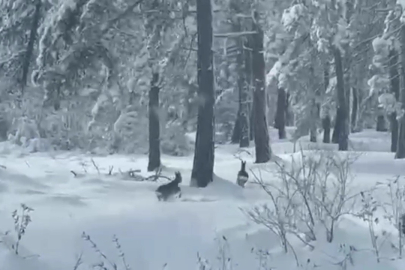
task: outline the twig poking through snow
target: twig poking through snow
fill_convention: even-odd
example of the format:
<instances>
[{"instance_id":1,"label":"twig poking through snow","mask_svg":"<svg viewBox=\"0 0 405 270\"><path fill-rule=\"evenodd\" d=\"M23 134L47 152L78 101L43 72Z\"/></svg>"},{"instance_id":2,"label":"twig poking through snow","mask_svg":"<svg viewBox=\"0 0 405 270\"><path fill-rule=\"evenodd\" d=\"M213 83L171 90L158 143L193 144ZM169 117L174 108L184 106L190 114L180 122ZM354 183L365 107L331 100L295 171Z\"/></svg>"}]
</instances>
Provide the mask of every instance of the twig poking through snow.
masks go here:
<instances>
[{"instance_id":1,"label":"twig poking through snow","mask_svg":"<svg viewBox=\"0 0 405 270\"><path fill-rule=\"evenodd\" d=\"M121 259L124 266L125 270L131 270L131 269L127 262L126 263L125 254L123 251L119 242L118 238L114 235L113 238L113 242L115 243L117 251L119 252L119 256Z\"/></svg>"},{"instance_id":2,"label":"twig poking through snow","mask_svg":"<svg viewBox=\"0 0 405 270\"><path fill-rule=\"evenodd\" d=\"M114 168L114 166L110 166L109 169L108 175L111 176Z\"/></svg>"},{"instance_id":3,"label":"twig poking through snow","mask_svg":"<svg viewBox=\"0 0 405 270\"><path fill-rule=\"evenodd\" d=\"M154 174L147 177L144 177L136 173L138 173L142 171L140 170L134 170L130 169L126 174L135 181L143 182L144 181L149 181L154 182L158 180L159 179L165 179L169 181L172 181L172 179L166 176L161 175L161 169L157 169ZM125 174L120 170L119 170L121 174Z\"/></svg>"},{"instance_id":4,"label":"twig poking through snow","mask_svg":"<svg viewBox=\"0 0 405 270\"><path fill-rule=\"evenodd\" d=\"M82 256L83 254L81 253L78 257L73 268L73 270L78 270L79 268L83 263Z\"/></svg>"},{"instance_id":5,"label":"twig poking through snow","mask_svg":"<svg viewBox=\"0 0 405 270\"><path fill-rule=\"evenodd\" d=\"M11 245L14 250L16 255L20 254L19 253L19 245L22 238L25 233L28 226L31 221L31 218L29 214L31 212L35 210L29 207L24 204L21 204L22 211L21 214L18 214L17 210L13 211L12 216L14 220L14 225L15 225L14 229L17 235L17 239L15 245Z\"/></svg>"},{"instance_id":6,"label":"twig poking through snow","mask_svg":"<svg viewBox=\"0 0 405 270\"><path fill-rule=\"evenodd\" d=\"M98 167L93 159L91 159L91 161L93 165L96 169L98 173L99 175L100 173L99 167Z\"/></svg>"},{"instance_id":7,"label":"twig poking through snow","mask_svg":"<svg viewBox=\"0 0 405 270\"><path fill-rule=\"evenodd\" d=\"M114 270L118 269L116 263L112 262L98 247L96 243L90 238L91 237L84 232L82 233L82 237L85 241L89 242L94 251L100 256L103 261L100 262L93 266L96 268L98 268L102 270L108 269L105 265L105 260Z\"/></svg>"}]
</instances>

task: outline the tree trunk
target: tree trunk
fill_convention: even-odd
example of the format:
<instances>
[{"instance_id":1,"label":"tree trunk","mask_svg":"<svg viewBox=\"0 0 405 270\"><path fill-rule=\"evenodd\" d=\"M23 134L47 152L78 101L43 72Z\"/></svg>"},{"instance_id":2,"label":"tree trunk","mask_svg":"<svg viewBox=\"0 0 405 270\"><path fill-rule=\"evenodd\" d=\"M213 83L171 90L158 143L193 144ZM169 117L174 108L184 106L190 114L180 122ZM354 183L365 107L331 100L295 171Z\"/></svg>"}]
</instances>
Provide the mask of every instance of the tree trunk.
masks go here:
<instances>
[{"instance_id":1,"label":"tree trunk","mask_svg":"<svg viewBox=\"0 0 405 270\"><path fill-rule=\"evenodd\" d=\"M332 135L332 143L337 144L339 143L339 135L341 131L340 132L341 126L341 122L340 124L341 118L342 117L338 115L342 112L340 112L339 108L337 108L333 132Z\"/></svg>"},{"instance_id":2,"label":"tree trunk","mask_svg":"<svg viewBox=\"0 0 405 270\"><path fill-rule=\"evenodd\" d=\"M323 137L323 143L330 143L330 138L331 124L331 120L329 116L327 116L322 119L322 123L324 132Z\"/></svg>"},{"instance_id":3,"label":"tree trunk","mask_svg":"<svg viewBox=\"0 0 405 270\"><path fill-rule=\"evenodd\" d=\"M271 149L269 143L269 138L268 125L266 117L267 100L266 95L265 72L264 47L263 49L264 35L262 29L256 22L253 26L253 30L257 33L253 35L252 42L252 47L253 51L252 56L253 76L254 90L253 106L254 112L254 137L255 141L256 163L263 163L268 162L271 158Z\"/></svg>"},{"instance_id":4,"label":"tree trunk","mask_svg":"<svg viewBox=\"0 0 405 270\"><path fill-rule=\"evenodd\" d=\"M286 124L286 114L287 116L286 109L287 103L285 90L282 88L278 88L277 107L275 119L275 128L278 129L279 139L285 139L286 137L286 132L285 128Z\"/></svg>"},{"instance_id":5,"label":"tree trunk","mask_svg":"<svg viewBox=\"0 0 405 270\"><path fill-rule=\"evenodd\" d=\"M286 95L286 103L285 107L286 119L286 126L294 126L293 116L292 112L290 108L290 95L288 92Z\"/></svg>"},{"instance_id":6,"label":"tree trunk","mask_svg":"<svg viewBox=\"0 0 405 270\"><path fill-rule=\"evenodd\" d=\"M329 112L329 106L326 111L327 112L324 112L322 121L323 135L323 143L330 143L331 124L331 120ZM328 91L330 77L329 70L329 64L327 63L324 68L324 90L326 95L327 89Z\"/></svg>"},{"instance_id":7,"label":"tree trunk","mask_svg":"<svg viewBox=\"0 0 405 270\"><path fill-rule=\"evenodd\" d=\"M249 97L250 83L247 76L246 77L247 70L244 53L245 53L244 46L244 42L242 38L238 38L238 44L239 52L237 57L238 73L238 80L239 104L238 116L239 120L239 126L240 132L239 145L241 148L248 147L250 142L249 133L250 130L249 125L249 116L250 118L249 109ZM238 19L235 30L235 32L242 32L242 22Z\"/></svg>"},{"instance_id":8,"label":"tree trunk","mask_svg":"<svg viewBox=\"0 0 405 270\"><path fill-rule=\"evenodd\" d=\"M158 114L159 106L159 92L160 90L158 85L159 77L159 73L155 72L152 75L151 87L149 93L149 157L147 171L153 171L157 169L161 166L160 153L160 129L159 112Z\"/></svg>"},{"instance_id":9,"label":"tree trunk","mask_svg":"<svg viewBox=\"0 0 405 270\"><path fill-rule=\"evenodd\" d=\"M345 106L345 119L342 123L344 126L342 130L347 134L347 140L350 133L351 119L351 101L350 103L352 88L352 72L354 72L352 63L351 46L347 43L344 47L345 54L342 62L345 66L345 72L342 67L344 84L343 88L344 90L344 95L346 99ZM345 17L347 25L352 25L352 19L355 10L354 1L345 1ZM343 149L344 151L349 150L347 149Z\"/></svg>"},{"instance_id":10,"label":"tree trunk","mask_svg":"<svg viewBox=\"0 0 405 270\"><path fill-rule=\"evenodd\" d=\"M318 104L316 102L314 98L311 102L312 102L311 109L310 107L311 113L311 119L309 119L310 123L310 128L309 132L310 136L310 142L317 142L317 125L319 114L320 109Z\"/></svg>"},{"instance_id":11,"label":"tree trunk","mask_svg":"<svg viewBox=\"0 0 405 270\"><path fill-rule=\"evenodd\" d=\"M242 96L241 101L239 105L240 107L239 114L238 119L239 117L240 133L240 137L239 144L240 148L249 147L250 139L249 116L250 118L249 109L247 95L247 90L245 86L242 92Z\"/></svg>"},{"instance_id":12,"label":"tree trunk","mask_svg":"<svg viewBox=\"0 0 405 270\"><path fill-rule=\"evenodd\" d=\"M213 40L212 15L212 8L210 0L197 0L197 22L198 44L197 62L198 68L198 91L199 101L197 123L197 132L196 136L194 160L191 178L191 185L195 185L199 187L206 187L209 183L213 181L214 157L214 106L215 100L213 54L212 50Z\"/></svg>"},{"instance_id":13,"label":"tree trunk","mask_svg":"<svg viewBox=\"0 0 405 270\"><path fill-rule=\"evenodd\" d=\"M255 120L254 115L253 104L251 104L250 109L250 128L249 137L250 141L254 141L254 118Z\"/></svg>"},{"instance_id":14,"label":"tree trunk","mask_svg":"<svg viewBox=\"0 0 405 270\"><path fill-rule=\"evenodd\" d=\"M40 20L41 14L42 1L40 0L36 0L35 9L32 21L29 38L25 54L23 61L22 68L21 89L22 89L21 94L23 94L25 87L27 84L27 80L32 56L34 51L34 47Z\"/></svg>"},{"instance_id":15,"label":"tree trunk","mask_svg":"<svg viewBox=\"0 0 405 270\"><path fill-rule=\"evenodd\" d=\"M231 139L231 144L236 144L240 143L241 134L240 121L239 115L240 113L238 109L238 114L235 120L235 122Z\"/></svg>"},{"instance_id":16,"label":"tree trunk","mask_svg":"<svg viewBox=\"0 0 405 270\"><path fill-rule=\"evenodd\" d=\"M392 49L389 56L390 60L389 64L390 70L389 68L390 76L390 85L392 94L395 96L395 100L397 101L399 100L400 82L398 68L398 52L394 49ZM390 114L391 134L391 152L396 152L397 148L398 140L399 124L398 126L397 115L395 111L394 112Z\"/></svg>"},{"instance_id":17,"label":"tree trunk","mask_svg":"<svg viewBox=\"0 0 405 270\"><path fill-rule=\"evenodd\" d=\"M399 100L402 104L402 110L405 110L405 25L403 24L402 24L400 32L400 41L401 45L400 60L400 95ZM405 158L405 115L401 115L399 120L399 124L398 141L395 157L397 159L401 159Z\"/></svg>"},{"instance_id":18,"label":"tree trunk","mask_svg":"<svg viewBox=\"0 0 405 270\"><path fill-rule=\"evenodd\" d=\"M252 62L252 37L248 35L245 39L244 44L245 49L243 54L244 56L244 62L245 76L248 98L248 99L252 100L253 94L253 86L252 79L253 75ZM250 141L254 141L254 113L252 101L251 100L248 104L249 114L249 137Z\"/></svg>"},{"instance_id":19,"label":"tree trunk","mask_svg":"<svg viewBox=\"0 0 405 270\"><path fill-rule=\"evenodd\" d=\"M337 98L338 104L336 122L335 128L338 127L337 133L338 145L339 145L338 149L341 151L348 151L348 115L346 103L346 98L344 78L342 58L339 48L334 46L333 48L335 64L335 69L337 81L336 90L337 88Z\"/></svg>"},{"instance_id":20,"label":"tree trunk","mask_svg":"<svg viewBox=\"0 0 405 270\"><path fill-rule=\"evenodd\" d=\"M388 130L386 126L386 120L385 122L384 112L380 111L379 110L377 118L376 131L379 132L387 132Z\"/></svg>"},{"instance_id":21,"label":"tree trunk","mask_svg":"<svg viewBox=\"0 0 405 270\"><path fill-rule=\"evenodd\" d=\"M357 124L358 106L358 91L357 87L353 87L352 90L352 98L353 98L352 102L351 121L351 132L353 133L357 131Z\"/></svg>"},{"instance_id":22,"label":"tree trunk","mask_svg":"<svg viewBox=\"0 0 405 270\"><path fill-rule=\"evenodd\" d=\"M317 130L320 111L319 96L320 96L319 89L320 88L316 88L313 94L313 98L311 100L310 117L309 121L310 127L310 142L317 142ZM309 68L310 72L310 80L316 80L314 67L312 63ZM314 64L316 62L316 58L312 56L313 60L312 60Z\"/></svg>"}]
</instances>

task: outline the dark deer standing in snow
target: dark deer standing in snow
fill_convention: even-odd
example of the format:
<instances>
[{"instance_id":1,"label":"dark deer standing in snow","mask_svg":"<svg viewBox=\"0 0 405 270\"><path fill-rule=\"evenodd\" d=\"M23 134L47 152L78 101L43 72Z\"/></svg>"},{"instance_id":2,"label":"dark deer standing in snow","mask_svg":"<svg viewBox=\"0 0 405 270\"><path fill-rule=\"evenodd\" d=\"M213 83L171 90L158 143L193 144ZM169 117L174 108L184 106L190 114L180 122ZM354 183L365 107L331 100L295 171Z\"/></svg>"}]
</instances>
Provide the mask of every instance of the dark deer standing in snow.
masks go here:
<instances>
[{"instance_id":1,"label":"dark deer standing in snow","mask_svg":"<svg viewBox=\"0 0 405 270\"><path fill-rule=\"evenodd\" d=\"M239 186L244 187L248 180L249 176L247 172L246 171L246 162L242 160L241 161L241 168L239 172L238 171L237 179L237 183Z\"/></svg>"},{"instance_id":2,"label":"dark deer standing in snow","mask_svg":"<svg viewBox=\"0 0 405 270\"><path fill-rule=\"evenodd\" d=\"M156 194L159 201L167 201L167 199L176 195L180 198L181 196L181 190L179 186L179 185L182 181L182 177L180 173L181 172L176 172L175 175L175 179L168 183L160 186L156 189Z\"/></svg>"}]
</instances>

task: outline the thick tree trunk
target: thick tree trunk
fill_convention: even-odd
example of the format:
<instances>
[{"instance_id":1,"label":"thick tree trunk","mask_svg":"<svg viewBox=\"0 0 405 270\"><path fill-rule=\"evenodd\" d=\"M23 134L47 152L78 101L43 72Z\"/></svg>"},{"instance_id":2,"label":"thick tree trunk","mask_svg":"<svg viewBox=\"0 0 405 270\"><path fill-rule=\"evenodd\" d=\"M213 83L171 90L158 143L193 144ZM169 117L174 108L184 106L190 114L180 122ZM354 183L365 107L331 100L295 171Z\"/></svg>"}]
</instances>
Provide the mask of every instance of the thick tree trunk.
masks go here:
<instances>
[{"instance_id":1,"label":"thick tree trunk","mask_svg":"<svg viewBox=\"0 0 405 270\"><path fill-rule=\"evenodd\" d=\"M158 85L159 77L159 73L153 73L152 76L151 87L149 93L149 157L147 171L153 171L157 169L161 166L160 153L160 129L159 112L158 114L159 106L159 92L160 90Z\"/></svg>"},{"instance_id":2,"label":"thick tree trunk","mask_svg":"<svg viewBox=\"0 0 405 270\"><path fill-rule=\"evenodd\" d=\"M400 41L401 45L400 60L400 95L399 100L402 104L402 109L405 110L405 25L403 24L402 24L400 32ZM405 115L401 115L399 120L399 124L398 141L395 157L397 159L401 159L405 158Z\"/></svg>"},{"instance_id":3,"label":"thick tree trunk","mask_svg":"<svg viewBox=\"0 0 405 270\"><path fill-rule=\"evenodd\" d=\"M332 143L337 144L339 143L339 135L341 131L340 132L341 126L341 116L338 115L342 112L340 112L339 108L337 108L333 132L332 135Z\"/></svg>"},{"instance_id":4,"label":"thick tree trunk","mask_svg":"<svg viewBox=\"0 0 405 270\"><path fill-rule=\"evenodd\" d=\"M347 102L346 98L344 78L342 58L339 48L333 47L336 77L337 79L337 83L336 87L337 91L338 103L336 122L335 128L338 128L337 132L338 144L339 145L338 149L341 151L348 151L348 145L348 114L346 101Z\"/></svg>"},{"instance_id":5,"label":"thick tree trunk","mask_svg":"<svg viewBox=\"0 0 405 270\"><path fill-rule=\"evenodd\" d=\"M313 101L312 99L311 111L310 128L309 132L310 136L310 142L317 142L317 123L319 115L319 106L314 99Z\"/></svg>"},{"instance_id":6,"label":"thick tree trunk","mask_svg":"<svg viewBox=\"0 0 405 270\"><path fill-rule=\"evenodd\" d=\"M290 95L288 92L286 95L286 103L285 107L286 107L285 111L286 115L286 126L293 126L294 124L293 114L290 108Z\"/></svg>"},{"instance_id":7,"label":"thick tree trunk","mask_svg":"<svg viewBox=\"0 0 405 270\"><path fill-rule=\"evenodd\" d=\"M252 38L251 36L247 36L244 42L244 45L245 49L243 54L244 56L244 62L245 76L248 98L248 99L252 100L253 98L253 83L252 79L253 75L252 60ZM249 137L250 141L254 141L254 115L253 104L251 100L248 104L249 116Z\"/></svg>"},{"instance_id":8,"label":"thick tree trunk","mask_svg":"<svg viewBox=\"0 0 405 270\"><path fill-rule=\"evenodd\" d=\"M191 178L191 185L195 185L199 187L206 187L209 183L213 181L214 157L214 106L215 100L213 54L212 50L213 40L212 15L212 10L211 1L205 0L197 0L197 22L198 44L197 62L198 68L198 82L199 88L198 90L199 102L197 122L197 131L193 166Z\"/></svg>"},{"instance_id":9,"label":"thick tree trunk","mask_svg":"<svg viewBox=\"0 0 405 270\"><path fill-rule=\"evenodd\" d=\"M320 115L320 105L318 100L319 100L320 93L319 92L319 88L316 88L313 94L314 95L311 101L310 116L309 122L310 124L310 142L317 142L317 131L318 123ZM309 68L310 70L310 80L316 80L315 72L313 64L312 66L311 64ZM317 62L316 61L315 57L313 57L313 63Z\"/></svg>"},{"instance_id":10,"label":"thick tree trunk","mask_svg":"<svg viewBox=\"0 0 405 270\"><path fill-rule=\"evenodd\" d=\"M271 150L269 142L269 138L268 125L266 115L267 102L266 95L265 72L264 47L263 49L264 35L262 29L258 24L254 24L253 30L258 34L253 35L252 42L252 47L253 51L252 56L253 76L254 90L253 106L254 112L254 137L255 141L256 163L263 163L268 162L271 158Z\"/></svg>"},{"instance_id":11,"label":"thick tree trunk","mask_svg":"<svg viewBox=\"0 0 405 270\"><path fill-rule=\"evenodd\" d=\"M329 115L325 115L322 120L323 136L323 143L330 143L331 141L331 119Z\"/></svg>"},{"instance_id":12,"label":"thick tree trunk","mask_svg":"<svg viewBox=\"0 0 405 270\"><path fill-rule=\"evenodd\" d=\"M329 106L326 111L323 114L322 122L323 134L323 143L330 143L331 123L331 119L330 117ZM324 91L326 95L327 89L328 91L330 77L329 70L329 63L326 63L324 67Z\"/></svg>"},{"instance_id":13,"label":"thick tree trunk","mask_svg":"<svg viewBox=\"0 0 405 270\"><path fill-rule=\"evenodd\" d=\"M240 148L249 147L250 139L249 116L250 118L248 103L245 90L243 90L242 99L240 106L242 108L239 110L239 114L240 136L239 144Z\"/></svg>"},{"instance_id":14,"label":"thick tree trunk","mask_svg":"<svg viewBox=\"0 0 405 270\"><path fill-rule=\"evenodd\" d=\"M286 114L287 116L286 109L287 103L285 90L282 88L278 88L277 106L275 120L275 128L279 130L278 131L279 139L285 139L286 137L286 128L285 130L286 122Z\"/></svg>"},{"instance_id":15,"label":"thick tree trunk","mask_svg":"<svg viewBox=\"0 0 405 270\"><path fill-rule=\"evenodd\" d=\"M239 115L240 113L238 109L238 114L235 120L233 131L231 139L231 144L236 144L240 143L241 131L240 124L240 120Z\"/></svg>"},{"instance_id":16,"label":"thick tree trunk","mask_svg":"<svg viewBox=\"0 0 405 270\"><path fill-rule=\"evenodd\" d=\"M322 124L324 132L323 137L323 143L330 143L330 138L331 124L331 120L329 116L327 116L322 119Z\"/></svg>"},{"instance_id":17,"label":"thick tree trunk","mask_svg":"<svg viewBox=\"0 0 405 270\"><path fill-rule=\"evenodd\" d=\"M378 114L377 118L376 131L379 132L387 132L388 130L386 124L384 113L385 112L379 111Z\"/></svg>"},{"instance_id":18,"label":"thick tree trunk","mask_svg":"<svg viewBox=\"0 0 405 270\"><path fill-rule=\"evenodd\" d=\"M353 98L352 102L351 121L351 131L352 133L357 132L357 125L358 107L358 91L357 87L353 87L355 88L352 88L352 98Z\"/></svg>"},{"instance_id":19,"label":"thick tree trunk","mask_svg":"<svg viewBox=\"0 0 405 270\"><path fill-rule=\"evenodd\" d=\"M352 72L354 72L352 63L351 46L347 44L344 47L345 54L342 63L344 63L346 72L342 69L343 73L344 87L343 87L346 100L345 105L345 115L346 113L345 121L341 122L345 125L343 129L347 135L347 141L351 130L350 125L351 127L351 107L352 105L350 101L351 97L352 87ZM345 17L347 25L352 24L352 19L355 10L354 1L345 1ZM344 149L347 150L349 149Z\"/></svg>"},{"instance_id":20,"label":"thick tree trunk","mask_svg":"<svg viewBox=\"0 0 405 270\"><path fill-rule=\"evenodd\" d=\"M394 49L392 49L389 56L390 60L389 64L390 68L389 70L390 74L390 83L391 91L397 101L399 100L400 84L399 74L398 69L398 52ZM390 114L391 136L391 152L396 152L397 148L398 140L399 127L397 119L397 115L396 112L394 112Z\"/></svg>"},{"instance_id":21,"label":"thick tree trunk","mask_svg":"<svg viewBox=\"0 0 405 270\"><path fill-rule=\"evenodd\" d=\"M40 0L36 0L35 9L32 21L29 38L24 58L22 66L22 73L21 84L22 94L23 94L25 86L27 85L27 80L29 72L29 68L31 63L31 60L33 55L35 42L37 35L41 13L42 1Z\"/></svg>"},{"instance_id":22,"label":"thick tree trunk","mask_svg":"<svg viewBox=\"0 0 405 270\"><path fill-rule=\"evenodd\" d=\"M250 113L249 112L249 98L250 84L248 76L246 76L247 70L244 53L245 53L244 46L244 42L242 38L239 38L238 43L239 52L237 57L238 73L238 80L239 104L239 108L238 113L240 133L239 144L240 148L249 147L250 142L249 133L250 129L249 124ZM235 28L236 32L242 32L242 23L239 18Z\"/></svg>"},{"instance_id":23,"label":"thick tree trunk","mask_svg":"<svg viewBox=\"0 0 405 270\"><path fill-rule=\"evenodd\" d=\"M250 141L254 141L254 118L255 120L254 116L253 103L250 107L250 128L249 137Z\"/></svg>"}]
</instances>

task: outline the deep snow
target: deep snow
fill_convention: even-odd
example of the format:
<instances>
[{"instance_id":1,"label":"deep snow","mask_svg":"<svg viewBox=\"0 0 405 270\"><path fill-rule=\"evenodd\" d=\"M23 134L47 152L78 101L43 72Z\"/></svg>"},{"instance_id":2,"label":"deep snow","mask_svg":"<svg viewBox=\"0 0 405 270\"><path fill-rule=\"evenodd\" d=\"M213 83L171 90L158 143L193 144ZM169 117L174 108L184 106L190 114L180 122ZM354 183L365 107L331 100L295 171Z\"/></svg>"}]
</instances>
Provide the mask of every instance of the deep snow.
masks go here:
<instances>
[{"instance_id":1,"label":"deep snow","mask_svg":"<svg viewBox=\"0 0 405 270\"><path fill-rule=\"evenodd\" d=\"M0 244L0 270L72 270L77 257L82 253L83 262L82 269L99 262L100 257L81 236L85 231L104 253L113 260L121 263L112 239L115 234L120 242L128 264L134 269L150 270L163 269L165 264L168 269L187 270L196 268L197 253L216 264L220 248L232 258L233 269L260 269L258 264L267 261L267 269L297 269L293 255L282 253L277 237L264 228L252 223L239 209L269 199L258 186L248 183L245 190L234 184L240 163L234 156L239 150L234 145L219 145L216 151L215 169L216 179L206 190L188 187L193 157L161 157L165 167L163 174L172 177L178 169L183 175L183 200L164 203L158 202L154 192L159 183L143 182L136 182L118 173L138 168L146 176L147 156L93 156L75 153L37 153L29 154L23 149L4 143L1 146L0 164L6 168L0 168L0 232L12 231ZM319 239L313 252L298 243L293 243L303 269L312 269L315 264L317 269L342 269L340 262L346 257L350 244L356 248L352 265L348 264L347 269L391 270L405 268L405 261L394 259L397 255L388 247L382 246L383 260L378 264L371 250L371 243L366 224L356 218L346 217L339 225L334 242L330 245ZM392 178L396 175L405 175L405 160L395 160L389 150L389 134L371 131L351 135L351 148L361 154L353 166L354 180L352 190L356 192L372 188L377 182ZM20 209L21 202L35 209L31 214L32 221L21 241L20 256L14 255L10 248L13 242L14 228L11 212ZM294 148L293 143L287 140L275 140L277 131L271 130L272 148L279 158L289 161ZM309 143L304 138L295 148L309 149L326 148L332 151L336 146ZM271 171L275 169L275 164L253 165L253 157L242 153L249 169L266 168ZM259 249L267 250L271 255L261 259L256 255ZM107 176L109 166L114 166L115 175ZM378 198L384 200L385 193L381 191ZM271 182L274 176L270 173L266 176ZM70 170L80 174L75 178ZM92 165L92 158L100 171ZM385 227L388 232L393 228Z\"/></svg>"}]
</instances>

